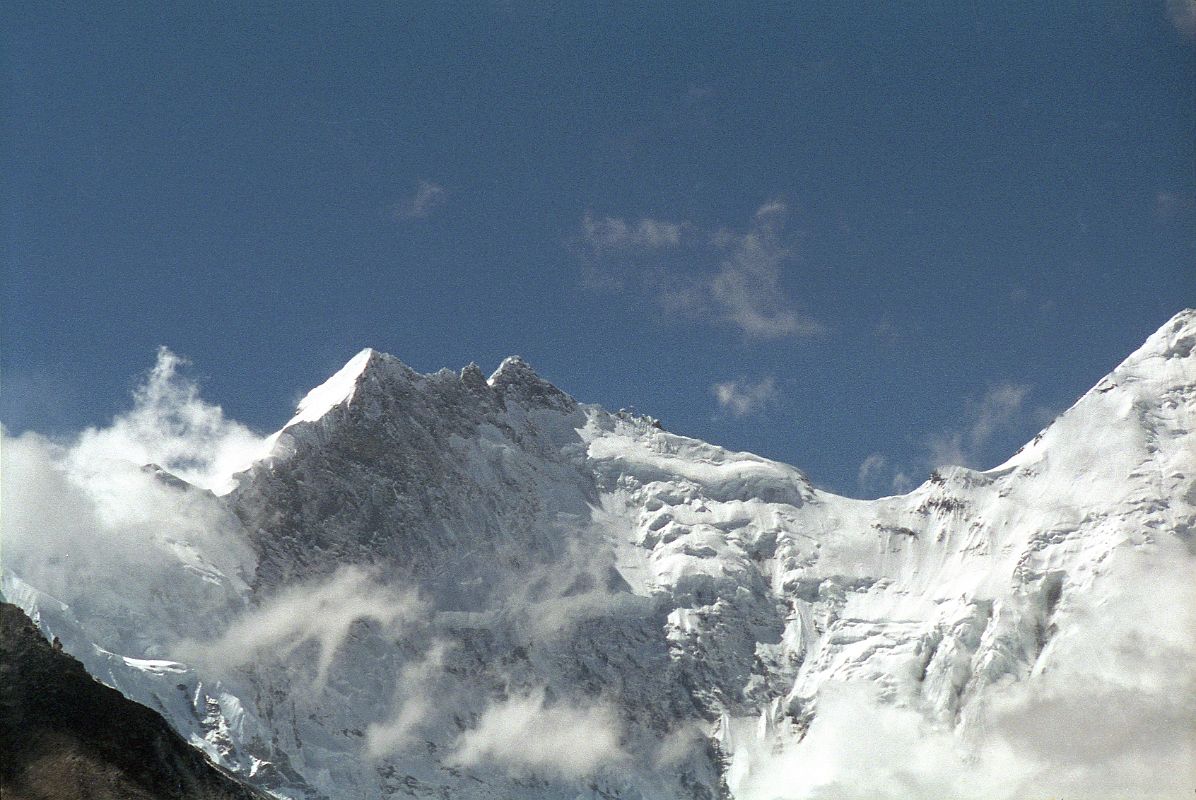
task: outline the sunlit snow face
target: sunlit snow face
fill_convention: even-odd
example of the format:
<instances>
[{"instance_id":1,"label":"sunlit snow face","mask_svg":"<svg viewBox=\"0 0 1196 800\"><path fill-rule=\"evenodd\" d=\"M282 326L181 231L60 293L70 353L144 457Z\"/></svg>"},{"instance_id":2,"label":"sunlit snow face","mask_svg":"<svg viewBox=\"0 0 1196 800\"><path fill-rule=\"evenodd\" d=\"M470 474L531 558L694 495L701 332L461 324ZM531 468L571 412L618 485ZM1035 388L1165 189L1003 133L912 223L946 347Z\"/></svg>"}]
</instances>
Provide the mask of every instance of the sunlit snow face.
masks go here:
<instances>
[{"instance_id":1,"label":"sunlit snow face","mask_svg":"<svg viewBox=\"0 0 1196 800\"><path fill-rule=\"evenodd\" d=\"M1190 790L1187 775L1196 757L1191 725L1196 712L1196 588L1196 564L1179 542L1173 541L1157 550L1118 550L1106 560L1091 594L1071 598L1054 623L1059 629L1032 676L1018 682L1012 675L971 701L967 724L956 730L930 720L921 709L880 700L876 688L861 684L826 685L819 696L817 713L806 738L777 749L774 742L747 740L735 756L729 780L736 797L745 800L810 800L814 798L901 798L978 797L1011 800L1028 796L1137 797L1185 797Z\"/></svg>"}]
</instances>

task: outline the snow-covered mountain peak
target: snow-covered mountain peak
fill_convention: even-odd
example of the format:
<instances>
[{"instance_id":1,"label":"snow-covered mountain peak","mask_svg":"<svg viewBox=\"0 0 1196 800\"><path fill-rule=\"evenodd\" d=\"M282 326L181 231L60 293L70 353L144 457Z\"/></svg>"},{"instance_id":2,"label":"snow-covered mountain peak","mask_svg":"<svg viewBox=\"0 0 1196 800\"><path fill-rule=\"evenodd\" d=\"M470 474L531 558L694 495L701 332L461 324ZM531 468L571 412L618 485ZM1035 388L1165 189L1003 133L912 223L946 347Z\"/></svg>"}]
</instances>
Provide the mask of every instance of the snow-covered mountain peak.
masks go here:
<instances>
[{"instance_id":1,"label":"snow-covered mountain peak","mask_svg":"<svg viewBox=\"0 0 1196 800\"><path fill-rule=\"evenodd\" d=\"M460 377L462 384L473 391L479 391L488 387L488 382L479 365L475 362L471 362L461 370Z\"/></svg>"},{"instance_id":2,"label":"snow-covered mountain peak","mask_svg":"<svg viewBox=\"0 0 1196 800\"><path fill-rule=\"evenodd\" d=\"M339 370L323 383L309 391L299 402L294 417L288 422L287 426L303 421L316 421L333 407L352 398L356 391L359 380L368 368L371 362L379 357L379 353L371 348L365 348L352 358Z\"/></svg>"},{"instance_id":3,"label":"snow-covered mountain peak","mask_svg":"<svg viewBox=\"0 0 1196 800\"><path fill-rule=\"evenodd\" d=\"M279 432L270 437L267 453L271 453L280 433L301 423L314 423L325 417L331 410L355 402L368 402L368 397L395 393L414 386L420 394L437 385L442 392L449 384L459 383L475 396L504 400L510 398L531 408L545 407L568 412L576 408L576 401L544 379L520 356L510 356L503 361L490 377L486 378L478 365L472 362L456 374L446 369L425 375L414 371L395 356L366 347L323 383L309 391L298 404L295 414Z\"/></svg>"},{"instance_id":4,"label":"snow-covered mountain peak","mask_svg":"<svg viewBox=\"0 0 1196 800\"><path fill-rule=\"evenodd\" d=\"M295 414L284 428L300 422L313 422L319 420L332 409L352 400L363 387L380 387L393 379L408 380L418 377L417 373L397 358L371 348L365 348L352 358L326 381L309 391L299 403Z\"/></svg>"},{"instance_id":5,"label":"snow-covered mountain peak","mask_svg":"<svg viewBox=\"0 0 1196 800\"><path fill-rule=\"evenodd\" d=\"M1040 462L1052 451L1064 474L1076 470L1087 479L1118 464L1116 471L1144 461L1160 448L1190 436L1196 426L1196 308L1180 311L1009 460L989 472L998 474ZM1106 475L1112 483L1121 479L1121 470ZM1087 459L1090 465L1081 469Z\"/></svg>"},{"instance_id":6,"label":"snow-covered mountain peak","mask_svg":"<svg viewBox=\"0 0 1196 800\"><path fill-rule=\"evenodd\" d=\"M516 354L504 358L487 381L492 384L497 381L508 380L515 376L522 374L528 375L538 379L538 375L522 356Z\"/></svg>"},{"instance_id":7,"label":"snow-covered mountain peak","mask_svg":"<svg viewBox=\"0 0 1196 800\"><path fill-rule=\"evenodd\" d=\"M364 348L328 379L308 392L299 402L295 413L283 427L265 439L255 462L288 457L293 453L296 437L306 438L319 429L324 437L339 426L329 418L342 416L332 412L347 410L350 405L376 405L387 396L401 393L415 384L447 377L453 382L468 380L468 369L464 370L460 378L446 369L432 375L421 375L393 356L370 348Z\"/></svg>"},{"instance_id":8,"label":"snow-covered mountain peak","mask_svg":"<svg viewBox=\"0 0 1196 800\"><path fill-rule=\"evenodd\" d=\"M1106 392L1109 386L1120 381L1147 381L1156 390L1165 392L1179 388L1191 380L1183 366L1184 362L1191 362L1196 344L1196 309L1189 308L1179 312L1161 327L1091 390L1088 394Z\"/></svg>"},{"instance_id":9,"label":"snow-covered mountain peak","mask_svg":"<svg viewBox=\"0 0 1196 800\"><path fill-rule=\"evenodd\" d=\"M1177 672L1155 653L1187 653L1188 586L1196 520L1196 311L1179 313L1004 466L986 472L944 466L910 494L859 501L816 489L793 467L665 431L653 419L579 403L512 356L487 379L476 364L421 375L389 355L366 349L310 394L229 496L199 498L225 508L250 554L235 571L188 541L177 570L199 588L182 598L177 587L67 606L24 581L20 562L4 587L98 675L169 714L175 725L224 764L289 798L421 797L670 800L774 797L799 773L841 755L871 724L836 712L833 687L851 684L877 689L886 716L901 708L955 745L974 738L980 754L1003 724L1036 719L1040 691L1054 692L1068 708L1085 708L1127 686L1141 705ZM221 641L256 652L227 677L170 652L163 597L187 614L232 627ZM1006 796L1102 796L1050 778L1049 769L1032 764ZM146 621L134 659L90 647L131 619ZM1130 670L1108 660L1174 628L1176 642L1144 653ZM1111 727L1117 751L1134 746L1135 726ZM977 796L944 784L902 796ZM768 765L779 751L801 768L781 775ZM1153 787L1153 775L1131 776L1107 785ZM416 605L378 606L404 592L419 596ZM1092 738L1063 718L1060 738ZM885 784L884 770L864 765L871 785ZM794 797L846 795L794 789ZM418 616L400 630L384 621ZM211 585L224 605L202 599ZM841 726L841 743L820 752Z\"/></svg>"},{"instance_id":10,"label":"snow-covered mountain peak","mask_svg":"<svg viewBox=\"0 0 1196 800\"><path fill-rule=\"evenodd\" d=\"M1164 358L1187 357L1196 345L1196 308L1188 308L1180 311L1150 337L1135 355L1146 352L1156 352Z\"/></svg>"}]
</instances>

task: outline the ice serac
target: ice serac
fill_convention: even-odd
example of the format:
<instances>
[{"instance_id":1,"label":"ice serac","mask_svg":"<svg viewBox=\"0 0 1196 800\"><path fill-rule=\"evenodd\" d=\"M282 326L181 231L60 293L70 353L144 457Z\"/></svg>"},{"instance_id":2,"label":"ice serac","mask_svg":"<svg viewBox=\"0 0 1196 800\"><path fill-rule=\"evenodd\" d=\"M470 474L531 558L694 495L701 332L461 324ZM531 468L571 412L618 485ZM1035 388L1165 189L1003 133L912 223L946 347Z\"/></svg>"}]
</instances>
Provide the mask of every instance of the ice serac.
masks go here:
<instances>
[{"instance_id":1,"label":"ice serac","mask_svg":"<svg viewBox=\"0 0 1196 800\"><path fill-rule=\"evenodd\" d=\"M201 725L191 702L171 718L232 767L285 797L652 798L746 797L759 786L753 755L789 746L810 731L828 685L863 682L886 703L915 710L942 730L983 731L1013 687L1057 687L1061 675L1083 686L1081 665L1124 653L1120 621L1166 609L1153 629L1174 651L1190 652L1191 597L1180 588L1192 574L1196 512L1196 311L1182 311L1008 462L987 472L944 467L908 495L861 501L823 493L792 467L667 432L651 419L579 403L513 356L486 379L478 366L421 375L390 356L367 349L310 395L224 502L234 512L257 558L245 598L246 609L277 610L280 599L347 585L416 593L420 606L398 626L364 613L338 640L327 676L320 674L317 642L266 654L217 683L198 666L164 667L158 698L203 686L225 710ZM594 727L586 747L539 742L531 735L563 720ZM484 738L498 720L524 739L515 749ZM1165 680L1140 662L1141 692ZM345 583L347 566L368 579ZM1159 596L1143 599L1145 584L1159 586Z\"/></svg>"}]
</instances>

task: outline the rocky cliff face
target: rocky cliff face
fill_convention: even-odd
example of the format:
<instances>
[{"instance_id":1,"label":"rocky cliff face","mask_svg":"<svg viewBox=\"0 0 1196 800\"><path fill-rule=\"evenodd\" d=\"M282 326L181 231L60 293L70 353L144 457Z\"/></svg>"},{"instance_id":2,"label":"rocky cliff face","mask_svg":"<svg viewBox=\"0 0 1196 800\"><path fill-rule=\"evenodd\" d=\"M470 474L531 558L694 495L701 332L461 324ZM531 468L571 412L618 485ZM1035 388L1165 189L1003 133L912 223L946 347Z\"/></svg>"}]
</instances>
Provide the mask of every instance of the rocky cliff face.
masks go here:
<instances>
[{"instance_id":1,"label":"rocky cliff face","mask_svg":"<svg viewBox=\"0 0 1196 800\"><path fill-rule=\"evenodd\" d=\"M389 356L366 350L311 395L220 505L254 553L239 575L205 567L204 580L242 603L193 608L230 632L207 647L179 648L170 630L146 631L174 661L114 657L94 642L98 622L7 573L5 589L107 681L165 711L176 727L215 758L284 797L716 798L781 795L769 760L815 731L827 687L865 684L884 706L907 709L961 742L1008 729L1021 710L1012 707L1013 687L1041 687L1055 703L1073 702L1056 691L1060 674L1083 683L1083 666L1132 646L1123 620L1161 614L1146 626L1186 653L1196 516L1196 312L1181 313L1007 463L987 472L947 467L908 495L861 502L818 491L794 468L669 433L652 420L580 404L512 358L487 379L476 367L421 376ZM1181 715L1192 715L1191 672L1166 685ZM1160 686L1127 679L1117 685L1144 698ZM1114 670L1151 674L1149 663ZM179 572L180 594L195 575Z\"/></svg>"},{"instance_id":2,"label":"rocky cliff face","mask_svg":"<svg viewBox=\"0 0 1196 800\"><path fill-rule=\"evenodd\" d=\"M78 798L145 800L257 800L266 796L244 786L215 767L183 740L160 716L89 677L81 664L47 641L26 615L14 605L0 602L0 754L0 795L11 800L70 800Z\"/></svg>"}]
</instances>

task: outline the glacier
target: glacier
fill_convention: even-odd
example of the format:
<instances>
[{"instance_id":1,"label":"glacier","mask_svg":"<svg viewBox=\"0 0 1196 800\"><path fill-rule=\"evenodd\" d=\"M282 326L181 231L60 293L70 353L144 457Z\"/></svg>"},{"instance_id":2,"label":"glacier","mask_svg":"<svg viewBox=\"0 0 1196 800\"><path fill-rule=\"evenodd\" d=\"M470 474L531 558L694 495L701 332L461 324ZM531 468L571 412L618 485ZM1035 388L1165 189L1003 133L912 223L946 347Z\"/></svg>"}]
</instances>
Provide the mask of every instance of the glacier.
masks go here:
<instances>
[{"instance_id":1,"label":"glacier","mask_svg":"<svg viewBox=\"0 0 1196 800\"><path fill-rule=\"evenodd\" d=\"M215 762L281 798L606 798L1021 797L1068 793L1088 797L1188 797L1194 788L1196 709L1196 310L1181 311L1007 462L989 471L945 466L909 494L860 501L819 490L796 468L671 433L652 418L580 403L513 356L488 377L475 365L421 375L390 355L367 349L301 401L294 416L217 495L156 467L130 466L172 524L139 520L140 543L126 551L80 531L71 540L76 555L52 553L32 531L53 521L8 526L2 591L101 680L158 712ZM70 488L68 477L43 464L28 480ZM9 480L21 480L21 466L5 463Z\"/></svg>"}]
</instances>

